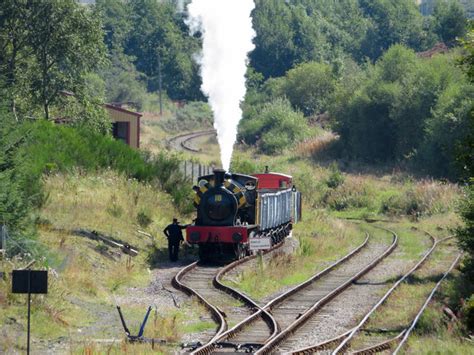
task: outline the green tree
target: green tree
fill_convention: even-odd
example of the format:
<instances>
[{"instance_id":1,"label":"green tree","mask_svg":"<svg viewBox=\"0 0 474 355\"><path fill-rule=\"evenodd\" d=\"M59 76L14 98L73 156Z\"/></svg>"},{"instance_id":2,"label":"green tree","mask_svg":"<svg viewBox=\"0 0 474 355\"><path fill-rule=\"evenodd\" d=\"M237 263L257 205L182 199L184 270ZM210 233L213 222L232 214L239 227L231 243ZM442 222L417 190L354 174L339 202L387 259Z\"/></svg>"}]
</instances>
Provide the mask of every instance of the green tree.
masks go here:
<instances>
[{"instance_id":1,"label":"green tree","mask_svg":"<svg viewBox=\"0 0 474 355\"><path fill-rule=\"evenodd\" d=\"M306 116L325 112L328 107L335 89L335 80L331 65L315 62L307 62L299 65L287 72L283 89L286 96L290 101L294 107L302 111Z\"/></svg>"},{"instance_id":2,"label":"green tree","mask_svg":"<svg viewBox=\"0 0 474 355\"><path fill-rule=\"evenodd\" d=\"M418 59L413 51L400 45L394 45L373 66L369 66L364 80L358 80L355 84L343 78L341 84L344 88L348 82L349 89L338 88L335 95L337 102L331 109L332 116L336 119L335 128L340 135L340 142L347 156L373 162L414 162L418 170L424 169L425 173L456 179L459 175L459 171L455 165L455 148L464 138L469 130L469 115L474 95L473 86L467 82L466 77L456 65L452 55L439 56L429 59Z\"/></svg>"},{"instance_id":3,"label":"green tree","mask_svg":"<svg viewBox=\"0 0 474 355\"><path fill-rule=\"evenodd\" d=\"M97 0L95 6L94 11L95 15L101 17L103 23L104 35L104 41L109 50L112 54L123 52L124 47L132 29L132 26L130 14L130 9L127 3L121 0Z\"/></svg>"},{"instance_id":4,"label":"green tree","mask_svg":"<svg viewBox=\"0 0 474 355\"><path fill-rule=\"evenodd\" d=\"M433 14L435 27L435 31L442 40L447 43L452 43L457 38L463 37L467 33L468 22L466 12L464 8L458 0L438 0L435 5Z\"/></svg>"},{"instance_id":5,"label":"green tree","mask_svg":"<svg viewBox=\"0 0 474 355\"><path fill-rule=\"evenodd\" d=\"M89 8L79 5L75 0L43 0L34 3L34 16L31 17L29 25L32 28L28 45L35 60L30 69L31 91L32 98L43 107L45 119L50 119L49 109L58 99L61 90L68 90L78 94L83 88L86 73L96 70L105 60L105 47L103 41L103 33L100 20L92 16L92 12Z\"/></svg>"},{"instance_id":6,"label":"green tree","mask_svg":"<svg viewBox=\"0 0 474 355\"><path fill-rule=\"evenodd\" d=\"M365 15L371 19L371 24L361 45L361 55L366 56L374 60L378 59L385 51L393 45L398 43L416 49L422 48L424 35L423 26L423 19L415 2L411 0L400 0L396 1L388 0L360 0L359 3Z\"/></svg>"},{"instance_id":7,"label":"green tree","mask_svg":"<svg viewBox=\"0 0 474 355\"><path fill-rule=\"evenodd\" d=\"M0 79L3 83L2 96L8 98L10 109L18 121L17 106L17 97L21 94L22 88L22 80L25 76L21 74L25 69L26 58L32 53L26 49L28 43L30 32L26 25L33 15L30 7L28 6L27 1L5 0L0 7Z\"/></svg>"},{"instance_id":8,"label":"green tree","mask_svg":"<svg viewBox=\"0 0 474 355\"><path fill-rule=\"evenodd\" d=\"M146 74L148 79L148 91L157 91L159 87L159 77L161 72L163 87L172 99L198 99L203 98L199 88L201 83L197 64L193 59L193 54L197 53L199 48L199 40L188 35L188 30L184 22L183 14L178 13L175 6L170 2L161 2L150 0L131 0L129 3L130 19L133 29L128 36L125 48L125 53L135 58L134 62L138 70Z\"/></svg>"}]
</instances>

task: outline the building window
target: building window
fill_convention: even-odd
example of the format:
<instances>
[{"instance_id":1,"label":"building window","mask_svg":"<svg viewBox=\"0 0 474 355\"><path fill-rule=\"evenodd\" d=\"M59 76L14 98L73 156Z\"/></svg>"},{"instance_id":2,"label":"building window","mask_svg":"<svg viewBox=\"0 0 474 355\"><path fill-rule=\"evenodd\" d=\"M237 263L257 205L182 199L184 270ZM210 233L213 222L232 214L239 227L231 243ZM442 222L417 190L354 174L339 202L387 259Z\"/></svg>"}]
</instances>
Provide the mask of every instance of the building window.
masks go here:
<instances>
[{"instance_id":1,"label":"building window","mask_svg":"<svg viewBox=\"0 0 474 355\"><path fill-rule=\"evenodd\" d=\"M113 125L113 137L124 142L125 144L129 144L130 130L130 123L128 122L114 122Z\"/></svg>"}]
</instances>

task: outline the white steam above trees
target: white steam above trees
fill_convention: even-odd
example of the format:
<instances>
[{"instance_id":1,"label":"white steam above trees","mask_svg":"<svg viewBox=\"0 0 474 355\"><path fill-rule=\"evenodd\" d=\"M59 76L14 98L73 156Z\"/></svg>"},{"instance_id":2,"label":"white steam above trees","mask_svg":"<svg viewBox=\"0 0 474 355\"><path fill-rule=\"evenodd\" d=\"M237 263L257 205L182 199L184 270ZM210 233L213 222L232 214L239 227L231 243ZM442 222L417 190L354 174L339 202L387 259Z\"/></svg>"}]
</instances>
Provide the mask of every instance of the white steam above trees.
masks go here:
<instances>
[{"instance_id":1,"label":"white steam above trees","mask_svg":"<svg viewBox=\"0 0 474 355\"><path fill-rule=\"evenodd\" d=\"M193 0L187 7L189 16L188 21L192 34L201 31L203 40L203 48L198 60L201 66L201 75L203 83L200 90L209 98L209 102L214 114L214 126L217 131L217 138L220 146L222 167L227 170L229 169L234 144L236 140L237 127L242 115L240 104L244 98L246 90L245 83L245 75L247 67L247 54L255 48L251 40L255 37L255 32L252 27L251 12L255 6L253 0Z\"/></svg>"}]
</instances>

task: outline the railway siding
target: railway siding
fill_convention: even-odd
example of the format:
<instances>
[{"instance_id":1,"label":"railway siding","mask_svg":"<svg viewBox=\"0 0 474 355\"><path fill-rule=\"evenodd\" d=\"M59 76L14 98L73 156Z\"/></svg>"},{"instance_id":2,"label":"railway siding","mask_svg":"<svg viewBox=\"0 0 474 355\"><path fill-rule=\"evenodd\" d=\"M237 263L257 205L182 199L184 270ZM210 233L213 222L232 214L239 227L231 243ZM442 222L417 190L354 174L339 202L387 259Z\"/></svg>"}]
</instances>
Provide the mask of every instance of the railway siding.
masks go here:
<instances>
[{"instance_id":1,"label":"railway siding","mask_svg":"<svg viewBox=\"0 0 474 355\"><path fill-rule=\"evenodd\" d=\"M381 305L386 309L390 309L390 303L393 298L398 299L392 295L399 290L399 286L404 282L411 277L416 277L416 274L423 273L431 269L432 264L438 262L435 255L435 250L445 239L438 241L431 237L433 245L414 266L395 282L391 288L387 291L363 317L358 317L361 319L357 325L351 329L329 340L323 341L318 344L291 351L294 354L305 354L323 350L333 349L333 353L350 352L365 354L377 352L389 349L400 341L407 330L402 326L398 325L398 328L388 329L383 328L386 324L382 326L373 323L374 315ZM453 258L448 258L439 268L447 267L446 264L451 262ZM391 315L387 314L382 314L381 319L390 319ZM415 306L421 300L412 299L408 302L414 302ZM372 329L368 338L365 334L368 329ZM395 331L396 336L392 337Z\"/></svg>"},{"instance_id":2,"label":"railway siding","mask_svg":"<svg viewBox=\"0 0 474 355\"><path fill-rule=\"evenodd\" d=\"M324 295L315 298L311 306L300 314L289 324L277 336L262 347L256 354L266 354L275 351L284 351L281 347L296 331L306 323L328 303L345 290L355 281L359 279L371 270L385 258L393 252L397 245L398 241L397 233L391 232L391 243L386 240L385 244L381 243L374 243L371 249L370 255L367 260L360 260L360 255L357 255L357 258L351 259L350 262L355 264L352 270L349 263L342 265L345 269L338 275L332 274L332 281L328 284L333 286L332 290L325 290ZM354 262L358 260L359 266ZM370 249L364 249L366 253ZM334 284L339 279L338 283Z\"/></svg>"}]
</instances>

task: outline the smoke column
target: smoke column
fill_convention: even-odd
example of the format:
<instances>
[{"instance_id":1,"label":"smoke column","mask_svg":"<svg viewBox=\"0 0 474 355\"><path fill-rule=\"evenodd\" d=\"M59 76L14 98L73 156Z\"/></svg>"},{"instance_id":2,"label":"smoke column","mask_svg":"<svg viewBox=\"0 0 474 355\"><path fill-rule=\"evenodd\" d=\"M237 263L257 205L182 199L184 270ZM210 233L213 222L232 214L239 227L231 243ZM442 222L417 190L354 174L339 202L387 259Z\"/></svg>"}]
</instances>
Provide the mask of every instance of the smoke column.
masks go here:
<instances>
[{"instance_id":1,"label":"smoke column","mask_svg":"<svg viewBox=\"0 0 474 355\"><path fill-rule=\"evenodd\" d=\"M224 169L229 170L234 144L236 140L237 127L242 115L240 104L246 93L245 80L245 75L247 67L247 55L254 47L252 41L256 32L252 29L251 12L255 6L253 0L193 0L188 6L188 24L192 33L201 31L203 38L203 46L202 53L198 59L201 66L201 74L203 83L201 89L209 99L209 103L214 113L214 126L217 131L217 137L221 152L221 161Z\"/></svg>"}]
</instances>

